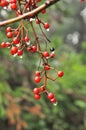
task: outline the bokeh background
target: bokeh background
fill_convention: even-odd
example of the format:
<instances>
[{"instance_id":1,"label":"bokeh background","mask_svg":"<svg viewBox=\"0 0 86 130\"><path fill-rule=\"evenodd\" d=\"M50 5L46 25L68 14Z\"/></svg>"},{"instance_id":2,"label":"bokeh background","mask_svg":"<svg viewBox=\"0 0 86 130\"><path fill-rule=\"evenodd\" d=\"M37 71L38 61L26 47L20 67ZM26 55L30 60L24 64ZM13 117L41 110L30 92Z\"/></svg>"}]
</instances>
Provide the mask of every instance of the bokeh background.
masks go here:
<instances>
[{"instance_id":1,"label":"bokeh background","mask_svg":"<svg viewBox=\"0 0 86 130\"><path fill-rule=\"evenodd\" d=\"M9 49L0 49L0 130L57 130L86 130L86 2L80 2L80 0L63 0L48 9L46 14L40 14L40 16L45 22L49 22L51 26L50 28L50 32L46 32L48 36L52 42L48 45L55 48L56 58L50 61L53 67L54 66L59 70L63 70L65 73L64 77L54 82L49 81L47 86L48 90L53 92L57 98L58 102L57 106L53 106L48 100L44 94L40 100L41 101L35 101L34 96L32 92L32 89L37 86L33 81L34 72L37 68L37 63L38 65L39 60L38 56L34 55L30 55L25 52L23 58L18 58L10 56ZM13 12L0 8L0 21L2 21L13 17ZM4 41L9 41L6 37L6 32L5 34L6 27L0 27L0 43ZM35 24L38 35L42 37L41 33ZM28 28L31 36L33 39L33 35L28 24ZM18 23L10 25L14 28L17 27ZM54 77L54 72L52 74Z\"/></svg>"}]
</instances>

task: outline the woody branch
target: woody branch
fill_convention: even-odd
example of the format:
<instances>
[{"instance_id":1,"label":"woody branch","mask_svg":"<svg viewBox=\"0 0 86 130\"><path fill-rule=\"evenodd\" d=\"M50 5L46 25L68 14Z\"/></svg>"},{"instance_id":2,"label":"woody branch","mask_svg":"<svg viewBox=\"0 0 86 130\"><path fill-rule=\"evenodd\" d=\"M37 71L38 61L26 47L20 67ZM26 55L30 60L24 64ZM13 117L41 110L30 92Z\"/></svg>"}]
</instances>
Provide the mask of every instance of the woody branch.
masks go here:
<instances>
[{"instance_id":1,"label":"woody branch","mask_svg":"<svg viewBox=\"0 0 86 130\"><path fill-rule=\"evenodd\" d=\"M0 23L0 27L3 26L13 23L19 21L28 17L31 17L29 18L33 17L39 13L41 12L39 11L43 11L41 10L45 9L54 4L57 2L61 1L59 0L47 0L46 2L37 8L29 12L23 14L19 16L8 20L2 21Z\"/></svg>"}]
</instances>

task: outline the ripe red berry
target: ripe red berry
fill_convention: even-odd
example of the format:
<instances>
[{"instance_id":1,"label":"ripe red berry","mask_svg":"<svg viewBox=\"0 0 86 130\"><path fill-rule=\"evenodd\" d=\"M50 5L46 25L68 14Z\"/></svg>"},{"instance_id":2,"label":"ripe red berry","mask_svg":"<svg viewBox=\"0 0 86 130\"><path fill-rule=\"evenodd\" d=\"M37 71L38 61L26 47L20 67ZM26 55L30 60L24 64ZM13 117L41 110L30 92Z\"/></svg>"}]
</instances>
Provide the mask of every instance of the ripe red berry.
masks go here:
<instances>
[{"instance_id":1,"label":"ripe red berry","mask_svg":"<svg viewBox=\"0 0 86 130\"><path fill-rule=\"evenodd\" d=\"M15 30L14 33L16 35L18 35L19 31L17 30Z\"/></svg>"},{"instance_id":2,"label":"ripe red berry","mask_svg":"<svg viewBox=\"0 0 86 130\"><path fill-rule=\"evenodd\" d=\"M45 29L49 29L50 26L49 23L44 23L44 27Z\"/></svg>"},{"instance_id":3,"label":"ripe red berry","mask_svg":"<svg viewBox=\"0 0 86 130\"><path fill-rule=\"evenodd\" d=\"M38 88L34 88L33 90L34 94L39 94L39 89Z\"/></svg>"},{"instance_id":4,"label":"ripe red berry","mask_svg":"<svg viewBox=\"0 0 86 130\"><path fill-rule=\"evenodd\" d=\"M79 1L84 2L86 0L81 0Z\"/></svg>"},{"instance_id":5,"label":"ripe red berry","mask_svg":"<svg viewBox=\"0 0 86 130\"><path fill-rule=\"evenodd\" d=\"M22 56L23 55L23 51L22 50L18 50L17 54L18 56Z\"/></svg>"},{"instance_id":6,"label":"ripe red berry","mask_svg":"<svg viewBox=\"0 0 86 130\"><path fill-rule=\"evenodd\" d=\"M40 24L42 22L38 19L36 19L36 24Z\"/></svg>"},{"instance_id":7,"label":"ripe red berry","mask_svg":"<svg viewBox=\"0 0 86 130\"><path fill-rule=\"evenodd\" d=\"M35 74L35 76L40 76L40 71L36 71Z\"/></svg>"},{"instance_id":8,"label":"ripe red berry","mask_svg":"<svg viewBox=\"0 0 86 130\"><path fill-rule=\"evenodd\" d=\"M50 70L50 65L45 65L44 68L44 70Z\"/></svg>"},{"instance_id":9,"label":"ripe red berry","mask_svg":"<svg viewBox=\"0 0 86 130\"><path fill-rule=\"evenodd\" d=\"M32 52L36 52L37 51L37 47L36 46L32 46L31 48Z\"/></svg>"},{"instance_id":10,"label":"ripe red berry","mask_svg":"<svg viewBox=\"0 0 86 130\"><path fill-rule=\"evenodd\" d=\"M12 10L15 10L17 7L16 3L12 3L10 7L11 7Z\"/></svg>"},{"instance_id":11,"label":"ripe red berry","mask_svg":"<svg viewBox=\"0 0 86 130\"><path fill-rule=\"evenodd\" d=\"M24 41L26 42L30 41L30 38L26 36L25 35Z\"/></svg>"},{"instance_id":12,"label":"ripe red berry","mask_svg":"<svg viewBox=\"0 0 86 130\"><path fill-rule=\"evenodd\" d=\"M46 10L44 9L40 12L43 14L47 13L46 12Z\"/></svg>"},{"instance_id":13,"label":"ripe red berry","mask_svg":"<svg viewBox=\"0 0 86 130\"><path fill-rule=\"evenodd\" d=\"M55 97L50 100L52 103L56 103L57 101Z\"/></svg>"},{"instance_id":14,"label":"ripe red berry","mask_svg":"<svg viewBox=\"0 0 86 130\"><path fill-rule=\"evenodd\" d=\"M15 44L19 44L20 40L16 37L13 38L13 43Z\"/></svg>"},{"instance_id":15,"label":"ripe red berry","mask_svg":"<svg viewBox=\"0 0 86 130\"><path fill-rule=\"evenodd\" d=\"M31 47L28 47L26 48L28 53L29 52L31 51Z\"/></svg>"},{"instance_id":16,"label":"ripe red berry","mask_svg":"<svg viewBox=\"0 0 86 130\"><path fill-rule=\"evenodd\" d=\"M6 46L6 42L2 42L1 44L1 48L5 48Z\"/></svg>"},{"instance_id":17,"label":"ripe red berry","mask_svg":"<svg viewBox=\"0 0 86 130\"><path fill-rule=\"evenodd\" d=\"M34 82L39 83L41 81L41 77L40 76L36 76L34 79Z\"/></svg>"},{"instance_id":18,"label":"ripe red berry","mask_svg":"<svg viewBox=\"0 0 86 130\"><path fill-rule=\"evenodd\" d=\"M40 99L40 95L39 94L35 94L34 97L37 101L38 100Z\"/></svg>"},{"instance_id":19,"label":"ripe red berry","mask_svg":"<svg viewBox=\"0 0 86 130\"><path fill-rule=\"evenodd\" d=\"M11 0L11 3L16 3L16 0Z\"/></svg>"},{"instance_id":20,"label":"ripe red berry","mask_svg":"<svg viewBox=\"0 0 86 130\"><path fill-rule=\"evenodd\" d=\"M60 71L57 73L58 77L62 77L64 74L64 72L62 71Z\"/></svg>"},{"instance_id":21,"label":"ripe red berry","mask_svg":"<svg viewBox=\"0 0 86 130\"><path fill-rule=\"evenodd\" d=\"M11 43L10 42L6 42L6 47L10 47Z\"/></svg>"},{"instance_id":22,"label":"ripe red berry","mask_svg":"<svg viewBox=\"0 0 86 130\"><path fill-rule=\"evenodd\" d=\"M12 31L12 28L11 27L7 27L6 31L7 33Z\"/></svg>"},{"instance_id":23,"label":"ripe red berry","mask_svg":"<svg viewBox=\"0 0 86 130\"><path fill-rule=\"evenodd\" d=\"M52 52L50 55L51 58L54 58L55 57L55 53Z\"/></svg>"},{"instance_id":24,"label":"ripe red berry","mask_svg":"<svg viewBox=\"0 0 86 130\"><path fill-rule=\"evenodd\" d=\"M8 38L12 38L13 35L12 32L8 32L7 35Z\"/></svg>"},{"instance_id":25,"label":"ripe red berry","mask_svg":"<svg viewBox=\"0 0 86 130\"><path fill-rule=\"evenodd\" d=\"M53 93L49 93L48 95L48 99L50 99L50 100L54 98L54 94Z\"/></svg>"},{"instance_id":26,"label":"ripe red berry","mask_svg":"<svg viewBox=\"0 0 86 130\"><path fill-rule=\"evenodd\" d=\"M10 54L13 55L15 55L17 53L18 49L18 48L13 46L10 50Z\"/></svg>"},{"instance_id":27,"label":"ripe red berry","mask_svg":"<svg viewBox=\"0 0 86 130\"><path fill-rule=\"evenodd\" d=\"M49 57L49 53L46 51L44 52L43 53L43 57Z\"/></svg>"}]
</instances>

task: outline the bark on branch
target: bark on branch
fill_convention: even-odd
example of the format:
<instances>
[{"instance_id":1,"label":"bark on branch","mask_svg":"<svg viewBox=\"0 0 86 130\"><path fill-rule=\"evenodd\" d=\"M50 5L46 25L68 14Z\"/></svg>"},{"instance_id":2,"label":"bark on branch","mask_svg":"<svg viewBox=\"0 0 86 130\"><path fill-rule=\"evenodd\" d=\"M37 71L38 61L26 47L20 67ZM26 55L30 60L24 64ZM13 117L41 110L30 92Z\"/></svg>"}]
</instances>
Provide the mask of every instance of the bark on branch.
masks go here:
<instances>
[{"instance_id":1,"label":"bark on branch","mask_svg":"<svg viewBox=\"0 0 86 130\"><path fill-rule=\"evenodd\" d=\"M19 21L28 17L29 19L29 17L33 17L39 13L41 12L39 11L43 11L41 10L45 9L54 4L57 2L61 1L59 0L47 0L46 2L37 8L30 12L24 13L24 14L14 18L8 20L2 21L0 23L0 27L3 26L13 23Z\"/></svg>"}]
</instances>

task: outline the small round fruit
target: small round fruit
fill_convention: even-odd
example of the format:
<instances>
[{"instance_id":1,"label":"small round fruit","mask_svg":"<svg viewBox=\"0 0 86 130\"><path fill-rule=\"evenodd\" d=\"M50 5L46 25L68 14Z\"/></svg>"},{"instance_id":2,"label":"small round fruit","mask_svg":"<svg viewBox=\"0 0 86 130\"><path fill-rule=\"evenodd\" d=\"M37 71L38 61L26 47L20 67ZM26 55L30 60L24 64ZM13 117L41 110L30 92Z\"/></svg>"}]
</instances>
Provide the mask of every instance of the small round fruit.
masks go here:
<instances>
[{"instance_id":1,"label":"small round fruit","mask_svg":"<svg viewBox=\"0 0 86 130\"><path fill-rule=\"evenodd\" d=\"M40 99L40 95L39 94L35 94L34 97L37 101L38 100Z\"/></svg>"},{"instance_id":2,"label":"small round fruit","mask_svg":"<svg viewBox=\"0 0 86 130\"><path fill-rule=\"evenodd\" d=\"M34 79L34 82L39 83L41 81L41 77L40 76L36 76Z\"/></svg>"},{"instance_id":3,"label":"small round fruit","mask_svg":"<svg viewBox=\"0 0 86 130\"><path fill-rule=\"evenodd\" d=\"M51 58L54 58L55 57L55 53L52 52L50 55Z\"/></svg>"},{"instance_id":4,"label":"small round fruit","mask_svg":"<svg viewBox=\"0 0 86 130\"><path fill-rule=\"evenodd\" d=\"M7 27L6 30L7 33L12 31L12 28L11 27Z\"/></svg>"},{"instance_id":5,"label":"small round fruit","mask_svg":"<svg viewBox=\"0 0 86 130\"><path fill-rule=\"evenodd\" d=\"M50 65L45 65L44 68L44 70L50 70Z\"/></svg>"},{"instance_id":6,"label":"small round fruit","mask_svg":"<svg viewBox=\"0 0 86 130\"><path fill-rule=\"evenodd\" d=\"M26 42L30 41L30 38L26 36L25 35L24 41Z\"/></svg>"},{"instance_id":7,"label":"small round fruit","mask_svg":"<svg viewBox=\"0 0 86 130\"><path fill-rule=\"evenodd\" d=\"M17 7L16 3L12 3L10 7L11 7L12 10L15 10Z\"/></svg>"},{"instance_id":8,"label":"small round fruit","mask_svg":"<svg viewBox=\"0 0 86 130\"><path fill-rule=\"evenodd\" d=\"M32 46L31 48L32 52L36 52L37 51L37 47L36 46Z\"/></svg>"},{"instance_id":9,"label":"small round fruit","mask_svg":"<svg viewBox=\"0 0 86 130\"><path fill-rule=\"evenodd\" d=\"M8 32L7 35L8 38L12 38L13 35L12 32Z\"/></svg>"},{"instance_id":10,"label":"small round fruit","mask_svg":"<svg viewBox=\"0 0 86 130\"><path fill-rule=\"evenodd\" d=\"M1 43L1 48L5 48L6 47L6 43L4 42Z\"/></svg>"},{"instance_id":11,"label":"small round fruit","mask_svg":"<svg viewBox=\"0 0 86 130\"><path fill-rule=\"evenodd\" d=\"M36 71L35 74L35 76L40 76L40 71Z\"/></svg>"},{"instance_id":12,"label":"small round fruit","mask_svg":"<svg viewBox=\"0 0 86 130\"><path fill-rule=\"evenodd\" d=\"M49 57L49 53L46 51L44 52L43 53L43 57Z\"/></svg>"},{"instance_id":13,"label":"small round fruit","mask_svg":"<svg viewBox=\"0 0 86 130\"><path fill-rule=\"evenodd\" d=\"M62 71L60 71L57 73L58 77L62 77L64 74L64 72Z\"/></svg>"},{"instance_id":14,"label":"small round fruit","mask_svg":"<svg viewBox=\"0 0 86 130\"><path fill-rule=\"evenodd\" d=\"M13 38L13 43L15 44L19 44L20 40L16 37Z\"/></svg>"},{"instance_id":15,"label":"small round fruit","mask_svg":"<svg viewBox=\"0 0 86 130\"><path fill-rule=\"evenodd\" d=\"M17 54L18 56L22 56L23 55L23 51L22 50L18 50Z\"/></svg>"},{"instance_id":16,"label":"small round fruit","mask_svg":"<svg viewBox=\"0 0 86 130\"><path fill-rule=\"evenodd\" d=\"M50 100L52 103L56 103L57 101L55 97Z\"/></svg>"},{"instance_id":17,"label":"small round fruit","mask_svg":"<svg viewBox=\"0 0 86 130\"><path fill-rule=\"evenodd\" d=\"M18 48L13 46L10 50L10 54L13 55L15 55L17 53L18 49Z\"/></svg>"},{"instance_id":18,"label":"small round fruit","mask_svg":"<svg viewBox=\"0 0 86 130\"><path fill-rule=\"evenodd\" d=\"M54 98L54 94L53 93L49 93L48 95L48 99L50 99L50 100Z\"/></svg>"},{"instance_id":19,"label":"small round fruit","mask_svg":"<svg viewBox=\"0 0 86 130\"><path fill-rule=\"evenodd\" d=\"M49 23L44 23L44 27L45 29L49 29L50 26Z\"/></svg>"},{"instance_id":20,"label":"small round fruit","mask_svg":"<svg viewBox=\"0 0 86 130\"><path fill-rule=\"evenodd\" d=\"M39 89L38 88L34 88L33 90L34 94L39 94Z\"/></svg>"}]
</instances>

